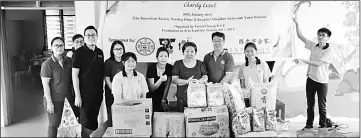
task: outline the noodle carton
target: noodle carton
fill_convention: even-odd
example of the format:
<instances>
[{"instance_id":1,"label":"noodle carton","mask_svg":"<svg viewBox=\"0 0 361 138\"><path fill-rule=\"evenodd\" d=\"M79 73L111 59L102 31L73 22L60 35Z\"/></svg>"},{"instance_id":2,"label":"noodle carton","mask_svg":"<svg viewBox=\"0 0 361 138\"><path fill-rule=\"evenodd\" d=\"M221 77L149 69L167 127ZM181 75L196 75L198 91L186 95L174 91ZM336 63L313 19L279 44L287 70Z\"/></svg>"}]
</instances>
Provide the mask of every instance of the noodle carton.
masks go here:
<instances>
[{"instance_id":1,"label":"noodle carton","mask_svg":"<svg viewBox=\"0 0 361 138\"><path fill-rule=\"evenodd\" d=\"M229 124L229 118L227 108L224 104L223 106L212 107L198 108L185 108L184 115L185 113L186 119L186 137L230 137Z\"/></svg>"}]
</instances>

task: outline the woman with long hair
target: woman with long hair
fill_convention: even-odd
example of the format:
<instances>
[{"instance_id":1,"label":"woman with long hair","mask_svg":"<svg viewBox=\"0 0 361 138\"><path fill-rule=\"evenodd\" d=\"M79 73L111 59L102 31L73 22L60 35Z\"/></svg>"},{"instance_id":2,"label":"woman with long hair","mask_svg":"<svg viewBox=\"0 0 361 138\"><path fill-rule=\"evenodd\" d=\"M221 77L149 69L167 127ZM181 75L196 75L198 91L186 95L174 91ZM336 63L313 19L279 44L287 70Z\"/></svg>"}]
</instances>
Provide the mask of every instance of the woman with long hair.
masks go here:
<instances>
[{"instance_id":1,"label":"woman with long hair","mask_svg":"<svg viewBox=\"0 0 361 138\"><path fill-rule=\"evenodd\" d=\"M105 87L105 100L108 118L109 121L110 119L110 126L112 126L112 118L111 107L114 102L114 97L112 93L112 85L113 77L118 73L124 69L124 66L121 60L122 55L125 53L125 49L124 45L121 41L117 40L111 44L110 54L110 58L105 61L104 71Z\"/></svg>"}]
</instances>

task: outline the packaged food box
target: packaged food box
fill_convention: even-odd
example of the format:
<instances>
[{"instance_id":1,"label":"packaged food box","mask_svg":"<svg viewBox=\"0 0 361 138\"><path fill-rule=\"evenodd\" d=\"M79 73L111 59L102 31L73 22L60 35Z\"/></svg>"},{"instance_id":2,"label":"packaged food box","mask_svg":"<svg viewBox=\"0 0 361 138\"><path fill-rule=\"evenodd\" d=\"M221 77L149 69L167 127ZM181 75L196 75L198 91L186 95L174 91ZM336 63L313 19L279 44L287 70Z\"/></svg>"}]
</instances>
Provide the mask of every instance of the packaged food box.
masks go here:
<instances>
[{"instance_id":1,"label":"packaged food box","mask_svg":"<svg viewBox=\"0 0 361 138\"><path fill-rule=\"evenodd\" d=\"M185 118L183 113L171 112L154 112L153 121L153 133L152 137L185 137Z\"/></svg>"},{"instance_id":2,"label":"packaged food box","mask_svg":"<svg viewBox=\"0 0 361 138\"><path fill-rule=\"evenodd\" d=\"M198 108L185 108L184 115L185 113L186 121L186 137L230 137L229 124L229 118L227 108L224 104L223 106L212 107Z\"/></svg>"},{"instance_id":3,"label":"packaged food box","mask_svg":"<svg viewBox=\"0 0 361 138\"><path fill-rule=\"evenodd\" d=\"M115 137L140 136L148 136L152 135L152 99L148 98L150 99L128 100L123 100L118 103L114 103L112 106L112 115L114 134Z\"/></svg>"}]
</instances>

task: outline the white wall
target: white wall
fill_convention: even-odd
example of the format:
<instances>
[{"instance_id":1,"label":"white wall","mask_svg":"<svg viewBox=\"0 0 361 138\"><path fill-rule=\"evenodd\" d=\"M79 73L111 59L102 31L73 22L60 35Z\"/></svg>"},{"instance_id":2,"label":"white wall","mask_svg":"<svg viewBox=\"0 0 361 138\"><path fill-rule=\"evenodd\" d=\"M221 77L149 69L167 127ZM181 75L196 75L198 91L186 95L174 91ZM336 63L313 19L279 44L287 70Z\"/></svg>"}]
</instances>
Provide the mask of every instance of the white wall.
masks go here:
<instances>
[{"instance_id":1,"label":"white wall","mask_svg":"<svg viewBox=\"0 0 361 138\"><path fill-rule=\"evenodd\" d=\"M77 33L84 35L84 30L87 26L91 25L95 26L95 12L94 1L74 1L75 6L76 24Z\"/></svg>"}]
</instances>

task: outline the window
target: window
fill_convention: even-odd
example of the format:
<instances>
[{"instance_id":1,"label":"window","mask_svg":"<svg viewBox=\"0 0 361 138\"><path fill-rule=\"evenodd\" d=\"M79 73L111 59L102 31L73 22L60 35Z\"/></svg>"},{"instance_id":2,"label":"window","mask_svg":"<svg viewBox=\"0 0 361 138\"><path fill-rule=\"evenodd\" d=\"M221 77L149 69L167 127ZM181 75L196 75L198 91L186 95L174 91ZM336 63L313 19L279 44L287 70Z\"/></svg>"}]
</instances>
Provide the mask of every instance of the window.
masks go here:
<instances>
[{"instance_id":1,"label":"window","mask_svg":"<svg viewBox=\"0 0 361 138\"><path fill-rule=\"evenodd\" d=\"M51 40L55 37L61 37L64 39L65 43L65 49L71 49L72 47L72 38L76 33L75 15L75 11L73 10L47 10L45 11L46 29L46 38L47 50L51 44Z\"/></svg>"}]
</instances>

